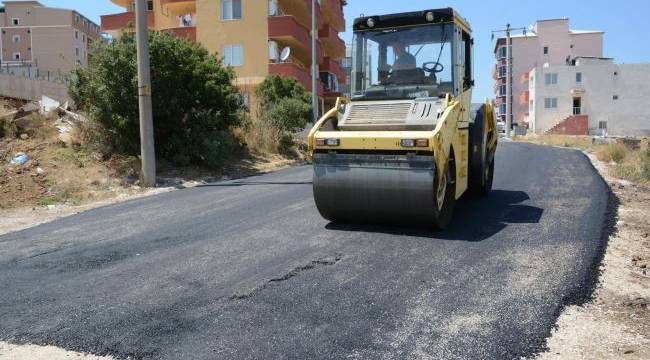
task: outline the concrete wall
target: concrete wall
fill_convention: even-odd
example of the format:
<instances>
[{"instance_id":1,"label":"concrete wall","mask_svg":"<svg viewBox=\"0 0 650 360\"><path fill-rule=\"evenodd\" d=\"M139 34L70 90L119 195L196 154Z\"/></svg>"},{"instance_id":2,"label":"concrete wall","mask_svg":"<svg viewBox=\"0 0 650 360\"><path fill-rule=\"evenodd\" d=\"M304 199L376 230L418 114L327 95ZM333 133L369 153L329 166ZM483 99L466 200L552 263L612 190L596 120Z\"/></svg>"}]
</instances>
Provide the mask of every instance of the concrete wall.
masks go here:
<instances>
[{"instance_id":1,"label":"concrete wall","mask_svg":"<svg viewBox=\"0 0 650 360\"><path fill-rule=\"evenodd\" d=\"M607 134L614 136L650 136L650 106L648 106L650 97L650 64L642 64L616 65L612 60L578 59L576 66L565 66L537 67L530 73L536 80L530 83L531 98L535 103L530 119L531 129L537 133L544 133L569 116L573 115L573 97L581 97L581 113L589 116L589 132L593 134L603 133L599 128L600 122L607 122ZM548 85L544 84L544 76L548 73L558 73L558 85ZM558 98L558 109L544 109L545 98ZM582 83L576 83L576 76L578 72L582 73Z\"/></svg>"},{"instance_id":2,"label":"concrete wall","mask_svg":"<svg viewBox=\"0 0 650 360\"><path fill-rule=\"evenodd\" d=\"M594 104L593 115L595 121L608 121L608 134L618 136L650 136L650 64L625 64L617 66L618 75L608 74L605 78L611 79L612 89L610 94L606 89L602 89L602 98L611 101L610 107L605 101ZM618 100L613 100L614 95L618 96ZM590 119L590 126L593 124Z\"/></svg>"},{"instance_id":3,"label":"concrete wall","mask_svg":"<svg viewBox=\"0 0 650 360\"><path fill-rule=\"evenodd\" d=\"M63 9L50 8L42 7L35 7L32 9L33 19L33 25L44 26L64 26L62 25L71 26L72 24L72 19L71 15L72 11Z\"/></svg>"},{"instance_id":4,"label":"concrete wall","mask_svg":"<svg viewBox=\"0 0 650 360\"><path fill-rule=\"evenodd\" d=\"M268 52L268 1L255 2L251 1L242 1L242 18L238 20L222 20L221 9L221 1L203 0L197 0L197 41L204 45L212 53L223 55L223 48L227 45L243 45L244 61L243 66L233 67L241 84L253 84L261 82L268 74L269 57Z\"/></svg>"},{"instance_id":5,"label":"concrete wall","mask_svg":"<svg viewBox=\"0 0 650 360\"><path fill-rule=\"evenodd\" d=\"M45 28L33 28L33 46L34 56L37 61L37 66L41 73L49 73L60 74L67 73L75 67L76 61L74 50L75 45L74 32L72 27L49 27Z\"/></svg>"},{"instance_id":6,"label":"concrete wall","mask_svg":"<svg viewBox=\"0 0 650 360\"><path fill-rule=\"evenodd\" d=\"M54 82L50 82L42 80L29 79L24 77L5 74L0 74L0 95L20 99L37 101L41 100L42 96L47 96L61 102L71 101L65 84Z\"/></svg>"}]
</instances>

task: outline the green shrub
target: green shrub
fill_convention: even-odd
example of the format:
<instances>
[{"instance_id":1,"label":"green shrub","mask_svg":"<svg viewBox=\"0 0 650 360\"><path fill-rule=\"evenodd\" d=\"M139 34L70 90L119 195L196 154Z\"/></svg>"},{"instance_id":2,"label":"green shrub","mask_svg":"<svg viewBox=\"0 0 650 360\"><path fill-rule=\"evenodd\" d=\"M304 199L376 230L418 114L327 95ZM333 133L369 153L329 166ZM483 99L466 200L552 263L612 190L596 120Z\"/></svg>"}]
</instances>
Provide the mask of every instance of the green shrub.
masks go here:
<instances>
[{"instance_id":1,"label":"green shrub","mask_svg":"<svg viewBox=\"0 0 650 360\"><path fill-rule=\"evenodd\" d=\"M280 131L291 132L291 133L303 130L308 122L311 111L311 105L305 104L302 100L291 98L282 98L273 106L268 108L264 113L263 116L266 120Z\"/></svg>"},{"instance_id":2,"label":"green shrub","mask_svg":"<svg viewBox=\"0 0 650 360\"><path fill-rule=\"evenodd\" d=\"M271 124L280 131L290 132L294 132L302 130L310 120L310 115L312 111L311 100L311 96L297 80L293 78L283 78L277 75L273 75L268 77L257 87L256 92L259 102L259 108L258 113L259 117Z\"/></svg>"},{"instance_id":3,"label":"green shrub","mask_svg":"<svg viewBox=\"0 0 650 360\"><path fill-rule=\"evenodd\" d=\"M225 134L230 128L238 123L238 113L241 108L239 92L234 83L235 75L231 68L226 67L216 55L212 55L204 48L168 34L152 32L150 36L152 95L156 155L159 159L169 161L179 165L201 165L214 166L227 156L231 142ZM100 44L93 49L88 69L75 69L70 83L69 92L76 105L88 114L92 124L85 128L85 138L91 140L95 146L111 154L136 155L140 152L139 129L139 114L137 84L136 42L132 34L125 35L107 45Z\"/></svg>"}]
</instances>

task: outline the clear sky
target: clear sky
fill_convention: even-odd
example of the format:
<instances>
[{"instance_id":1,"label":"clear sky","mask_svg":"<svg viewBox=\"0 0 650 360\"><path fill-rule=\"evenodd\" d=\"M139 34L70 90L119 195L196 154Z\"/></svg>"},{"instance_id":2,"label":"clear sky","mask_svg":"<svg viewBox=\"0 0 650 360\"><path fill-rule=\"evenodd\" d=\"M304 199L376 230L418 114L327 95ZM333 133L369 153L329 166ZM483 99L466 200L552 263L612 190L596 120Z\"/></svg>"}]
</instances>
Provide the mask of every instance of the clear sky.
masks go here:
<instances>
[{"instance_id":1,"label":"clear sky","mask_svg":"<svg viewBox=\"0 0 650 360\"><path fill-rule=\"evenodd\" d=\"M451 6L457 9L472 24L475 41L475 64L476 84L475 101L480 100L485 96L492 97L493 81L490 74L495 60L492 53L494 44L491 40L491 30L504 27L509 22L515 27L528 26L538 19L570 17L572 30L605 30L605 56L615 58L617 62L626 63L650 62L650 0L507 0L492 1L460 0L443 2L431 0L349 0L345 10L349 31L341 36L348 42L351 38L350 30L353 18L361 14L374 15L395 12L411 11ZM40 0L44 5L67 8L72 8L99 23L99 15L122 11L109 0ZM243 0L247 1L267 1L265 0Z\"/></svg>"}]
</instances>

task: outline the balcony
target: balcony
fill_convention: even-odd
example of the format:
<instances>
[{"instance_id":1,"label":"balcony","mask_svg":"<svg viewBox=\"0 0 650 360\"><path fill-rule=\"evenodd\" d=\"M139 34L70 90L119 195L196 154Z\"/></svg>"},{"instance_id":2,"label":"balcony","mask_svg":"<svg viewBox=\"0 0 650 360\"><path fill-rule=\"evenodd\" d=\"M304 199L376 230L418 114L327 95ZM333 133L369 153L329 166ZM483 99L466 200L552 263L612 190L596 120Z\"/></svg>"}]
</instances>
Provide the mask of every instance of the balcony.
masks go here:
<instances>
[{"instance_id":1,"label":"balcony","mask_svg":"<svg viewBox=\"0 0 650 360\"><path fill-rule=\"evenodd\" d=\"M124 30L130 29L134 29L136 20L135 19L135 12L123 12L125 13L114 14L101 16L101 27L103 32L111 33L112 32L120 32ZM153 28L155 24L154 12L149 11L147 14L147 23L149 28Z\"/></svg>"},{"instance_id":2,"label":"balcony","mask_svg":"<svg viewBox=\"0 0 650 360\"><path fill-rule=\"evenodd\" d=\"M322 62L319 67L320 71L329 72L335 74L338 78L339 82L345 82L346 77L346 73L342 66L336 61L329 57L324 57Z\"/></svg>"},{"instance_id":3,"label":"balcony","mask_svg":"<svg viewBox=\"0 0 650 360\"><path fill-rule=\"evenodd\" d=\"M278 9L277 13L269 14L271 16L293 15L304 27L311 28L311 0L278 0ZM323 22L323 18L320 5L317 4L316 13L317 11L318 27L320 28Z\"/></svg>"},{"instance_id":4,"label":"balcony","mask_svg":"<svg viewBox=\"0 0 650 360\"><path fill-rule=\"evenodd\" d=\"M322 0L321 2L323 9L323 14L326 19L337 31L341 32L345 32L345 20L343 12L343 0Z\"/></svg>"},{"instance_id":5,"label":"balcony","mask_svg":"<svg viewBox=\"0 0 650 360\"><path fill-rule=\"evenodd\" d=\"M196 0L160 0L162 7L166 10L170 11L174 13L189 13L196 12Z\"/></svg>"},{"instance_id":6,"label":"balcony","mask_svg":"<svg viewBox=\"0 0 650 360\"><path fill-rule=\"evenodd\" d=\"M269 73L279 75L283 77L292 77L298 80L301 85L307 89L307 91L311 91L312 87L312 78L309 70L300 67L294 63L269 63ZM318 95L323 97L324 91L323 86L321 82L322 81L318 81Z\"/></svg>"},{"instance_id":7,"label":"balcony","mask_svg":"<svg viewBox=\"0 0 650 360\"><path fill-rule=\"evenodd\" d=\"M196 27L190 26L186 26L188 27L179 27L162 30L162 32L169 33L177 37L186 39L193 43L196 43Z\"/></svg>"},{"instance_id":8,"label":"balcony","mask_svg":"<svg viewBox=\"0 0 650 360\"><path fill-rule=\"evenodd\" d=\"M292 49L292 54L304 64L311 64L311 38L309 30L297 21L295 17L290 15L283 16L269 16L268 25L269 39L277 41L280 47L288 46ZM322 48L319 41L317 45L317 56L320 60L322 56Z\"/></svg>"},{"instance_id":9,"label":"balcony","mask_svg":"<svg viewBox=\"0 0 650 360\"><path fill-rule=\"evenodd\" d=\"M345 57L346 49L344 41L339 37L338 32L331 25L325 24L319 31L319 38L323 44L323 46L325 53L333 58L338 59Z\"/></svg>"},{"instance_id":10,"label":"balcony","mask_svg":"<svg viewBox=\"0 0 650 360\"><path fill-rule=\"evenodd\" d=\"M520 104L523 105L528 104L528 103L530 99L530 93L529 91L525 91L519 96Z\"/></svg>"},{"instance_id":11,"label":"balcony","mask_svg":"<svg viewBox=\"0 0 650 360\"><path fill-rule=\"evenodd\" d=\"M133 3L133 0L112 0L110 1L117 5L125 8L129 8Z\"/></svg>"}]
</instances>

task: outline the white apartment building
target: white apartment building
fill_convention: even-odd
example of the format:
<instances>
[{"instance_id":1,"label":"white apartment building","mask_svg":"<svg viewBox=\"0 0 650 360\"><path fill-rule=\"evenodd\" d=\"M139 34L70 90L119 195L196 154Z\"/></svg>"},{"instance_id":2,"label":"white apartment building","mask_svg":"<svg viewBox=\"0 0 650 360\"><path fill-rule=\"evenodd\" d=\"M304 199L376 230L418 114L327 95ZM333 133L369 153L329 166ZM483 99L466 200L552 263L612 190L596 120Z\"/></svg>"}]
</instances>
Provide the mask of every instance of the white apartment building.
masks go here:
<instances>
[{"instance_id":1,"label":"white apartment building","mask_svg":"<svg viewBox=\"0 0 650 360\"><path fill-rule=\"evenodd\" d=\"M543 20L537 21L526 34L513 35L511 39L511 64L512 68L510 81L512 88L510 101L512 112L512 123L524 126L528 123L529 111L529 92L528 76L531 69L540 66L552 66L565 65L568 60L581 56L603 57L603 45L604 31L591 31L569 30L569 19L561 19ZM495 81L495 102L500 120L505 121L506 107L506 38L498 38L494 51L497 61L493 73Z\"/></svg>"},{"instance_id":2,"label":"white apartment building","mask_svg":"<svg viewBox=\"0 0 650 360\"><path fill-rule=\"evenodd\" d=\"M529 74L529 87L530 99L528 105L530 129L536 133L544 133L550 131L559 124L573 134L588 134L618 136L650 136L650 64L615 64L613 59L602 58L579 57L572 60L570 65L544 66L536 66Z\"/></svg>"}]
</instances>

